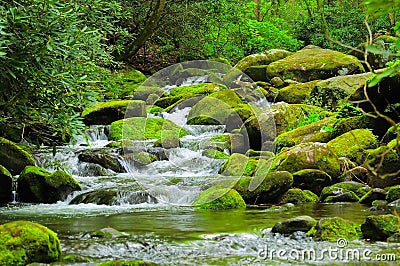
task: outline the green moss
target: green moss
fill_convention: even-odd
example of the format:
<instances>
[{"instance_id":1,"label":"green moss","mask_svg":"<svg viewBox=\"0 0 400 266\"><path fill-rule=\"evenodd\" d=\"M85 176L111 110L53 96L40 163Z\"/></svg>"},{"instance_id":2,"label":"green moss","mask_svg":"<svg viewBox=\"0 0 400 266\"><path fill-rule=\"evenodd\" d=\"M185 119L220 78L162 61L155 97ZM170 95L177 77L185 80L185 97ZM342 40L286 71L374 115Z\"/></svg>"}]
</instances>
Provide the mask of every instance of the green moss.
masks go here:
<instances>
[{"instance_id":1,"label":"green moss","mask_svg":"<svg viewBox=\"0 0 400 266\"><path fill-rule=\"evenodd\" d=\"M210 158L219 159L229 159L230 156L227 154L223 152L213 149L207 149L202 152L202 155Z\"/></svg>"},{"instance_id":2,"label":"green moss","mask_svg":"<svg viewBox=\"0 0 400 266\"><path fill-rule=\"evenodd\" d=\"M400 199L400 185L396 185L398 186L393 186L388 189L386 197L386 201L389 202L389 203L394 201Z\"/></svg>"},{"instance_id":3,"label":"green moss","mask_svg":"<svg viewBox=\"0 0 400 266\"><path fill-rule=\"evenodd\" d=\"M214 92L221 90L227 89L227 87L221 84L211 83L200 83L202 84L197 84L193 85L183 86L175 88L170 91L170 95L172 96L176 96L184 94L196 95L208 95Z\"/></svg>"},{"instance_id":4,"label":"green moss","mask_svg":"<svg viewBox=\"0 0 400 266\"><path fill-rule=\"evenodd\" d=\"M367 217L365 221L361 226L362 233L364 238L375 240L385 240L399 230L399 218L390 214L385 215L372 215Z\"/></svg>"},{"instance_id":5,"label":"green moss","mask_svg":"<svg viewBox=\"0 0 400 266\"><path fill-rule=\"evenodd\" d=\"M293 173L293 177L294 181L293 185L294 187L298 187L302 189L307 189L317 194L320 194L323 188L332 184L332 180L330 176L326 173L324 171L313 169L304 169L297 172Z\"/></svg>"},{"instance_id":6,"label":"green moss","mask_svg":"<svg viewBox=\"0 0 400 266\"><path fill-rule=\"evenodd\" d=\"M117 101L99 102L95 103L92 105L88 107L83 111L81 116L84 117L93 112L95 112L104 109L121 109L121 111L127 107L132 101L130 100L115 100Z\"/></svg>"},{"instance_id":7,"label":"green moss","mask_svg":"<svg viewBox=\"0 0 400 266\"><path fill-rule=\"evenodd\" d=\"M238 180L234 187L240 194L247 203L252 204L277 203L282 195L292 186L293 182L293 176L289 172L281 171L279 172L270 172L265 176L243 177Z\"/></svg>"},{"instance_id":8,"label":"green moss","mask_svg":"<svg viewBox=\"0 0 400 266\"><path fill-rule=\"evenodd\" d=\"M57 170L50 175L46 177L46 183L56 188L58 188L62 186L68 186L74 189L75 190L81 190L81 187L79 183L70 175L63 171L59 170Z\"/></svg>"},{"instance_id":9,"label":"green moss","mask_svg":"<svg viewBox=\"0 0 400 266\"><path fill-rule=\"evenodd\" d=\"M371 128L373 125L371 120L368 116L364 115L360 115L362 116L354 116L335 120L335 122L333 126L333 130L332 134L336 137L337 137L343 134L352 130L358 129L362 129Z\"/></svg>"},{"instance_id":10,"label":"green moss","mask_svg":"<svg viewBox=\"0 0 400 266\"><path fill-rule=\"evenodd\" d=\"M11 174L4 166L0 165L0 203L5 203L10 202L11 199L10 198L11 195L13 178Z\"/></svg>"},{"instance_id":11,"label":"green moss","mask_svg":"<svg viewBox=\"0 0 400 266\"><path fill-rule=\"evenodd\" d=\"M8 169L12 175L17 175L28 165L35 165L33 157L27 152L13 142L6 139L0 137L0 164Z\"/></svg>"},{"instance_id":12,"label":"green moss","mask_svg":"<svg viewBox=\"0 0 400 266\"><path fill-rule=\"evenodd\" d=\"M161 138L162 130L171 130L175 132L180 137L181 137L187 134L186 130L178 126L171 121L160 118L153 118L133 117L113 122L111 125L111 130L110 135L111 139L116 141L124 139L134 140L157 139Z\"/></svg>"},{"instance_id":13,"label":"green moss","mask_svg":"<svg viewBox=\"0 0 400 266\"><path fill-rule=\"evenodd\" d=\"M286 102L290 104L299 104L306 100L310 95L318 80L317 80L305 83L300 83L290 84L290 85L279 90L279 93L277 97L276 96L276 101L282 101Z\"/></svg>"},{"instance_id":14,"label":"green moss","mask_svg":"<svg viewBox=\"0 0 400 266\"><path fill-rule=\"evenodd\" d=\"M323 127L329 126L333 126L335 120L330 117L317 121L307 125L302 126L287 132L280 134L275 140L277 152L278 151L285 147L291 147L301 143L308 142L326 142L330 140L333 134L329 132L323 130Z\"/></svg>"},{"instance_id":15,"label":"green moss","mask_svg":"<svg viewBox=\"0 0 400 266\"><path fill-rule=\"evenodd\" d=\"M210 141L215 142L229 142L230 140L230 134L220 134L222 135L217 135L212 137L210 140Z\"/></svg>"},{"instance_id":16,"label":"green moss","mask_svg":"<svg viewBox=\"0 0 400 266\"><path fill-rule=\"evenodd\" d=\"M340 163L336 153L329 148L326 144L322 143L302 143L286 150L283 150L277 154L274 160L272 167L273 170L284 171L288 171L294 173L304 169L315 169L323 171L333 178L339 177L340 169Z\"/></svg>"},{"instance_id":17,"label":"green moss","mask_svg":"<svg viewBox=\"0 0 400 266\"><path fill-rule=\"evenodd\" d=\"M131 260L127 261L121 260L113 260L115 261L110 261L102 262L95 265L98 266L150 266L157 265L151 262L147 262L142 260Z\"/></svg>"},{"instance_id":18,"label":"green moss","mask_svg":"<svg viewBox=\"0 0 400 266\"><path fill-rule=\"evenodd\" d=\"M39 262L48 263L58 261L61 256L61 251L60 242L56 234L49 229L39 224L26 221L15 221L1 225L0 226L0 265L26 265L33 262Z\"/></svg>"},{"instance_id":19,"label":"green moss","mask_svg":"<svg viewBox=\"0 0 400 266\"><path fill-rule=\"evenodd\" d=\"M147 78L144 74L137 70L129 68L122 70L113 72L109 79L107 83L103 84L102 88L105 98L113 98L111 99L123 98L133 94L136 88L140 86Z\"/></svg>"},{"instance_id":20,"label":"green moss","mask_svg":"<svg viewBox=\"0 0 400 266\"><path fill-rule=\"evenodd\" d=\"M358 201L367 193L371 190L371 188L360 183L349 181L347 182L343 182L335 184L329 187L324 188L321 193L320 200L323 202L354 202Z\"/></svg>"},{"instance_id":21,"label":"green moss","mask_svg":"<svg viewBox=\"0 0 400 266\"><path fill-rule=\"evenodd\" d=\"M244 155L236 153L233 153L229 158L221 167L219 171L219 173L220 173L226 176L251 176L256 170L256 166L257 168L258 161L253 158L250 158Z\"/></svg>"},{"instance_id":22,"label":"green moss","mask_svg":"<svg viewBox=\"0 0 400 266\"><path fill-rule=\"evenodd\" d=\"M161 134L161 138L160 138L154 143L154 147L162 147L165 149L175 148L180 147L179 133L178 131L168 130L163 130Z\"/></svg>"},{"instance_id":23,"label":"green moss","mask_svg":"<svg viewBox=\"0 0 400 266\"><path fill-rule=\"evenodd\" d=\"M161 114L159 113L163 112L163 108L162 108L158 106L147 106L149 107L145 109L147 109L146 112L152 114Z\"/></svg>"},{"instance_id":24,"label":"green moss","mask_svg":"<svg viewBox=\"0 0 400 266\"><path fill-rule=\"evenodd\" d=\"M315 203L319 201L319 197L312 192L308 190L303 190L296 188L292 188L294 189L290 189L284 194L280 203L292 203L296 204L303 203Z\"/></svg>"},{"instance_id":25,"label":"green moss","mask_svg":"<svg viewBox=\"0 0 400 266\"><path fill-rule=\"evenodd\" d=\"M225 188L212 187L201 193L193 204L193 206L199 207L203 209L211 209L216 210L221 209L244 208L246 207L246 204L240 195L236 190L232 189L226 192Z\"/></svg>"},{"instance_id":26,"label":"green moss","mask_svg":"<svg viewBox=\"0 0 400 266\"><path fill-rule=\"evenodd\" d=\"M172 106L173 108L177 104L187 99L188 99L192 98L195 94L188 92L183 92L178 95L170 96L165 96L158 99L157 100L157 101L153 104L162 108L166 108L171 109Z\"/></svg>"},{"instance_id":27,"label":"green moss","mask_svg":"<svg viewBox=\"0 0 400 266\"><path fill-rule=\"evenodd\" d=\"M338 52L313 46L308 46L303 49L290 56L272 63L267 67L267 73L270 78L277 76L283 79L295 79L301 82L306 82L311 80L324 79L339 75L339 71L341 71L345 68L351 73L364 71L363 67L357 58Z\"/></svg>"},{"instance_id":28,"label":"green moss","mask_svg":"<svg viewBox=\"0 0 400 266\"><path fill-rule=\"evenodd\" d=\"M315 240L322 241L332 241L332 242L336 241L340 238L343 238L347 240L352 240L357 239L361 237L361 230L359 225L339 217L335 217L331 218L321 218L315 227L310 230L306 235L312 236Z\"/></svg>"},{"instance_id":29,"label":"green moss","mask_svg":"<svg viewBox=\"0 0 400 266\"><path fill-rule=\"evenodd\" d=\"M355 160L363 151L367 149L376 148L377 146L376 136L368 129L355 129L340 136L328 142L327 145L337 153L339 157L346 157L351 160Z\"/></svg>"}]
</instances>

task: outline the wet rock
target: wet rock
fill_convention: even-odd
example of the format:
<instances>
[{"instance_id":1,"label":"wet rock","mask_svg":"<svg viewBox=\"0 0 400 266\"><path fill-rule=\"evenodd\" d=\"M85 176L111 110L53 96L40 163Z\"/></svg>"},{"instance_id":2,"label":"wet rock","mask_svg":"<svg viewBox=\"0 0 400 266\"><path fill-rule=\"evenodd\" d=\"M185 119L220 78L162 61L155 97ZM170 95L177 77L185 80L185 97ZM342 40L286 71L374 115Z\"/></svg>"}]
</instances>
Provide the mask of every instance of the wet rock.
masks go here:
<instances>
[{"instance_id":1,"label":"wet rock","mask_svg":"<svg viewBox=\"0 0 400 266\"><path fill-rule=\"evenodd\" d=\"M365 115L355 115L357 116L352 116L338 119L333 126L333 130L332 133L334 137L337 137L342 135L345 133L355 129L363 129L372 128L374 127L374 123L373 119ZM343 114L346 115L348 114Z\"/></svg>"},{"instance_id":2,"label":"wet rock","mask_svg":"<svg viewBox=\"0 0 400 266\"><path fill-rule=\"evenodd\" d=\"M116 141L124 139L131 140L160 139L163 130L171 130L175 132L180 137L184 136L187 134L186 130L169 120L165 120L161 118L153 118L135 117L125 119L116 121L111 124L110 138Z\"/></svg>"},{"instance_id":3,"label":"wet rock","mask_svg":"<svg viewBox=\"0 0 400 266\"><path fill-rule=\"evenodd\" d=\"M125 233L119 231L115 229L110 227L107 227L91 233L90 234L91 237L104 238L115 238L124 237L128 235L129 234Z\"/></svg>"},{"instance_id":4,"label":"wet rock","mask_svg":"<svg viewBox=\"0 0 400 266\"><path fill-rule=\"evenodd\" d=\"M86 204L91 203L99 205L116 205L129 204L152 203L156 203L158 202L156 198L146 192L138 191L123 191L115 189L101 189L98 190L86 192L77 196L72 200L71 200L70 204L77 204L84 203Z\"/></svg>"},{"instance_id":5,"label":"wet rock","mask_svg":"<svg viewBox=\"0 0 400 266\"><path fill-rule=\"evenodd\" d=\"M48 263L59 261L62 253L59 240L56 234L51 230L39 224L26 221L15 221L0 225L0 265L26 265L33 262Z\"/></svg>"},{"instance_id":6,"label":"wet rock","mask_svg":"<svg viewBox=\"0 0 400 266\"><path fill-rule=\"evenodd\" d=\"M120 100L118 101L114 101L102 102L96 103L91 106L86 108L82 113L82 116L86 125L108 125L115 121L122 119L127 115L129 117L146 117L146 102L139 100Z\"/></svg>"},{"instance_id":7,"label":"wet rock","mask_svg":"<svg viewBox=\"0 0 400 266\"><path fill-rule=\"evenodd\" d=\"M193 206L199 207L203 209L212 209L216 210L219 209L245 208L246 204L242 197L236 190L232 189L228 190L225 188L220 188L217 186L209 188L201 193L193 204Z\"/></svg>"},{"instance_id":8,"label":"wet rock","mask_svg":"<svg viewBox=\"0 0 400 266\"><path fill-rule=\"evenodd\" d=\"M251 176L256 170L256 166L257 168L258 161L253 158L250 158L244 155L237 153L233 153L229 158L221 167L219 171L220 174L227 176L233 176L237 177L244 176Z\"/></svg>"},{"instance_id":9,"label":"wet rock","mask_svg":"<svg viewBox=\"0 0 400 266\"><path fill-rule=\"evenodd\" d=\"M350 181L346 181L348 182L343 182L335 184L329 187L325 187L322 191L320 197L320 202L358 202L365 194L371 190L371 188L361 183Z\"/></svg>"},{"instance_id":10,"label":"wet rock","mask_svg":"<svg viewBox=\"0 0 400 266\"><path fill-rule=\"evenodd\" d=\"M317 224L317 221L313 218L309 216L299 216L297 217L285 220L281 222L276 223L273 227L271 232L274 233L278 233L286 235L289 235L299 231L302 232L307 232L313 227Z\"/></svg>"},{"instance_id":11,"label":"wet rock","mask_svg":"<svg viewBox=\"0 0 400 266\"><path fill-rule=\"evenodd\" d=\"M373 74L371 73L363 73L363 74L340 76L324 80L318 82L313 89L310 94L310 102L317 105L322 107L333 108L339 104L342 99L347 99L355 101L364 99L364 86L367 81Z\"/></svg>"},{"instance_id":12,"label":"wet rock","mask_svg":"<svg viewBox=\"0 0 400 266\"><path fill-rule=\"evenodd\" d=\"M134 92L133 97L134 100L138 100L147 101L148 97L153 94L156 95L157 95L160 97L164 95L165 93L161 88L148 86L144 86L140 85Z\"/></svg>"},{"instance_id":13,"label":"wet rock","mask_svg":"<svg viewBox=\"0 0 400 266\"><path fill-rule=\"evenodd\" d=\"M65 172L59 170L51 173L42 168L34 166L27 166L20 175L18 179L18 189L17 191L21 202L44 203L54 203L61 200L65 200L68 195L75 191L81 190L79 183L70 175Z\"/></svg>"},{"instance_id":14,"label":"wet rock","mask_svg":"<svg viewBox=\"0 0 400 266\"><path fill-rule=\"evenodd\" d=\"M309 231L308 231L307 235L312 236L315 240L320 241L332 241L332 242L336 241L340 238L343 238L347 240L352 240L357 239L361 237L361 230L359 225L352 222L339 217L335 217L331 218L321 218L315 226Z\"/></svg>"},{"instance_id":15,"label":"wet rock","mask_svg":"<svg viewBox=\"0 0 400 266\"><path fill-rule=\"evenodd\" d=\"M386 196L386 191L380 188L374 188L368 192L363 196L362 197L359 202L362 204L366 204L371 205L372 203L373 202L377 200L385 200Z\"/></svg>"},{"instance_id":16,"label":"wet rock","mask_svg":"<svg viewBox=\"0 0 400 266\"><path fill-rule=\"evenodd\" d=\"M117 173L121 173L126 171L125 170L121 164L118 159L118 155L114 155L109 153L107 150L102 149L100 150L87 150L82 153L78 155L78 159L83 162L85 162L97 164L107 169L109 169Z\"/></svg>"},{"instance_id":17,"label":"wet rock","mask_svg":"<svg viewBox=\"0 0 400 266\"><path fill-rule=\"evenodd\" d=\"M283 86L284 84L283 80L281 78L277 77L273 77L270 81L270 82L274 87L279 88Z\"/></svg>"},{"instance_id":18,"label":"wet rock","mask_svg":"<svg viewBox=\"0 0 400 266\"><path fill-rule=\"evenodd\" d=\"M323 171L333 178L335 178L339 175L340 171L340 165L339 160L337 154L324 143L303 143L282 151L276 155L272 168L279 171L288 171L294 173L304 169L315 169Z\"/></svg>"},{"instance_id":19,"label":"wet rock","mask_svg":"<svg viewBox=\"0 0 400 266\"><path fill-rule=\"evenodd\" d=\"M215 149L207 149L202 152L202 155L210 158L219 159L229 159L230 157L229 155L225 153Z\"/></svg>"},{"instance_id":20,"label":"wet rock","mask_svg":"<svg viewBox=\"0 0 400 266\"><path fill-rule=\"evenodd\" d=\"M290 189L283 195L281 201L279 202L283 204L288 203L298 204L305 203L315 203L319 201L319 197L315 194L312 192L308 190L302 190L298 188L293 188L291 189Z\"/></svg>"},{"instance_id":21,"label":"wet rock","mask_svg":"<svg viewBox=\"0 0 400 266\"><path fill-rule=\"evenodd\" d=\"M390 187L387 191L386 199L389 203L400 199L400 185L398 185Z\"/></svg>"},{"instance_id":22,"label":"wet rock","mask_svg":"<svg viewBox=\"0 0 400 266\"><path fill-rule=\"evenodd\" d=\"M400 233L398 232L396 232L396 233L390 236L387 240L388 243L400 243Z\"/></svg>"},{"instance_id":23,"label":"wet rock","mask_svg":"<svg viewBox=\"0 0 400 266\"><path fill-rule=\"evenodd\" d=\"M217 91L202 99L191 109L188 115L187 122L190 125L222 125L228 123L236 123L236 121L226 121L232 112L234 112L233 108L238 107L242 102L238 95L231 90L225 89L226 90ZM241 121L240 117L237 114L237 121Z\"/></svg>"},{"instance_id":24,"label":"wet rock","mask_svg":"<svg viewBox=\"0 0 400 266\"><path fill-rule=\"evenodd\" d=\"M365 221L361 226L362 234L363 234L363 238L372 240L383 241L394 234L399 231L399 222L398 217L391 214L385 215L372 215L367 217Z\"/></svg>"},{"instance_id":25,"label":"wet rock","mask_svg":"<svg viewBox=\"0 0 400 266\"><path fill-rule=\"evenodd\" d=\"M12 190L12 186L13 178L11 174L4 166L0 165L0 203L6 203L11 201Z\"/></svg>"},{"instance_id":26,"label":"wet rock","mask_svg":"<svg viewBox=\"0 0 400 266\"><path fill-rule=\"evenodd\" d=\"M163 130L161 134L161 138L157 140L154 144L154 147L161 147L165 149L177 148L181 146L181 144L179 138L179 132L170 130Z\"/></svg>"},{"instance_id":27,"label":"wet rock","mask_svg":"<svg viewBox=\"0 0 400 266\"><path fill-rule=\"evenodd\" d=\"M294 209L297 207L294 204L290 203L285 203L287 204L279 205L271 206L271 207L265 210L265 212L283 212L281 213L286 212Z\"/></svg>"},{"instance_id":28,"label":"wet rock","mask_svg":"<svg viewBox=\"0 0 400 266\"><path fill-rule=\"evenodd\" d=\"M270 63L267 69L267 74L269 77L273 77L277 76L283 79L292 79L303 82L320 79L324 79L349 73L361 73L365 71L358 59L353 56L348 55L335 51L321 48L310 45L297 52L283 59Z\"/></svg>"},{"instance_id":29,"label":"wet rock","mask_svg":"<svg viewBox=\"0 0 400 266\"><path fill-rule=\"evenodd\" d=\"M279 93L276 98L276 102L282 101L291 104L300 104L310 97L310 95L315 86L315 85L318 81L317 79L316 81L312 81L304 83L294 83L287 86L283 88L279 89Z\"/></svg>"},{"instance_id":30,"label":"wet rock","mask_svg":"<svg viewBox=\"0 0 400 266\"><path fill-rule=\"evenodd\" d=\"M243 177L239 179L234 187L240 194L242 196L246 203L251 204L278 203L282 195L292 186L293 182L293 176L289 172L283 171L279 171L277 172L273 172L266 175L260 175L252 177Z\"/></svg>"},{"instance_id":31,"label":"wet rock","mask_svg":"<svg viewBox=\"0 0 400 266\"><path fill-rule=\"evenodd\" d=\"M324 171L313 169L306 169L293 173L293 177L294 181L293 186L298 188L312 191L314 193L319 195L323 189L323 188L328 186L332 184L332 180L330 176L326 173Z\"/></svg>"},{"instance_id":32,"label":"wet rock","mask_svg":"<svg viewBox=\"0 0 400 266\"><path fill-rule=\"evenodd\" d=\"M22 149L13 142L6 139L0 137L0 164L4 166L12 175L16 175L20 174L25 167L29 165L33 166L35 163L33 157L28 153Z\"/></svg>"},{"instance_id":33,"label":"wet rock","mask_svg":"<svg viewBox=\"0 0 400 266\"><path fill-rule=\"evenodd\" d=\"M324 128L332 128L335 121L333 118L329 117L324 119L323 119L310 124L305 125L289 131L281 134L275 139L276 146L278 151L285 147L291 147L297 145L301 143L312 142L327 142L333 138L333 134Z\"/></svg>"},{"instance_id":34,"label":"wet rock","mask_svg":"<svg viewBox=\"0 0 400 266\"><path fill-rule=\"evenodd\" d=\"M136 151L138 152L134 152L127 154L125 154L124 157L126 159L135 166L137 167L141 167L149 164L155 161L157 161L157 156L149 152L143 151Z\"/></svg>"},{"instance_id":35,"label":"wet rock","mask_svg":"<svg viewBox=\"0 0 400 266\"><path fill-rule=\"evenodd\" d=\"M352 160L356 160L360 156L361 156L364 150L369 149L376 148L377 146L376 136L368 129L355 129L340 136L328 142L327 144L331 149L337 153L339 157L346 157Z\"/></svg>"},{"instance_id":36,"label":"wet rock","mask_svg":"<svg viewBox=\"0 0 400 266\"><path fill-rule=\"evenodd\" d=\"M372 203L372 208L371 206L370 211L382 211L387 210L389 206L388 207L388 202L385 200L374 200Z\"/></svg>"},{"instance_id":37,"label":"wet rock","mask_svg":"<svg viewBox=\"0 0 400 266\"><path fill-rule=\"evenodd\" d=\"M369 169L368 174L367 182L370 186L375 187L383 188L391 186L400 184L400 177L397 173L400 168L400 157L394 150L390 150L387 146L382 146L376 149L365 151L363 156L360 161L363 161L363 166L368 169Z\"/></svg>"}]
</instances>

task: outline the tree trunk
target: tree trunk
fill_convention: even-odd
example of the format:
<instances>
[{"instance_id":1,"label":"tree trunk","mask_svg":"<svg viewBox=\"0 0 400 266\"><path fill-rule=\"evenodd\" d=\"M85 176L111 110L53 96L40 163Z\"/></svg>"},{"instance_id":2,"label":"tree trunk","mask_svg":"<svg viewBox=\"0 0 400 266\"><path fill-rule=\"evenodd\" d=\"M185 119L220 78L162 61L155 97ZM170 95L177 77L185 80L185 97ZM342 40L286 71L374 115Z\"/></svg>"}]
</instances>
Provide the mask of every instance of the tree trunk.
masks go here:
<instances>
[{"instance_id":1,"label":"tree trunk","mask_svg":"<svg viewBox=\"0 0 400 266\"><path fill-rule=\"evenodd\" d=\"M254 6L254 19L258 21L260 21L260 13L261 5L260 7L261 3L261 0L254 0L255 5Z\"/></svg>"},{"instance_id":2,"label":"tree trunk","mask_svg":"<svg viewBox=\"0 0 400 266\"><path fill-rule=\"evenodd\" d=\"M144 45L148 39L152 34L156 28L164 9L166 2L166 0L157 0L152 8L152 13L143 28L139 33L137 38L133 41L128 44L125 49L125 53L122 57L123 60L126 60L134 56L138 52L140 48L144 46Z\"/></svg>"}]
</instances>

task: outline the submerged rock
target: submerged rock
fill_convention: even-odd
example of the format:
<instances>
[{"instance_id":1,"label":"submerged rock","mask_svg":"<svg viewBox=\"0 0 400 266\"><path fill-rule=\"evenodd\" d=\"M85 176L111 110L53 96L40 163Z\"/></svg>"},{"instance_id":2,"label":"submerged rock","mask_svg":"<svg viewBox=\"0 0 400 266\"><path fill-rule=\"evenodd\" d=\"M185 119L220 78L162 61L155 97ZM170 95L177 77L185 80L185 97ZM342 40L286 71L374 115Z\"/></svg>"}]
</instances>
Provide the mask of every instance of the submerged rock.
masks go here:
<instances>
[{"instance_id":1,"label":"submerged rock","mask_svg":"<svg viewBox=\"0 0 400 266\"><path fill-rule=\"evenodd\" d=\"M25 167L29 165L33 166L35 163L33 158L30 154L23 150L13 142L6 139L0 137L0 164L4 166L12 175L16 175L20 174Z\"/></svg>"},{"instance_id":2,"label":"submerged rock","mask_svg":"<svg viewBox=\"0 0 400 266\"><path fill-rule=\"evenodd\" d=\"M220 188L217 186L209 188L201 193L193 204L193 206L199 207L203 209L209 209L216 210L221 209L244 208L246 207L246 203L241 196L236 190L232 189L228 190L228 192L226 188Z\"/></svg>"},{"instance_id":3,"label":"submerged rock","mask_svg":"<svg viewBox=\"0 0 400 266\"><path fill-rule=\"evenodd\" d=\"M21 202L48 203L54 203L61 200L65 200L68 195L75 191L81 190L79 183L70 175L65 172L59 170L51 173L42 168L34 166L27 166L18 178L18 189L17 191Z\"/></svg>"},{"instance_id":4,"label":"submerged rock","mask_svg":"<svg viewBox=\"0 0 400 266\"><path fill-rule=\"evenodd\" d=\"M123 191L115 189L102 189L98 190L86 192L77 196L71 200L70 204L77 204L84 203L86 204L91 203L99 205L116 205L129 204L152 203L157 203L158 201L156 198L146 192L140 191Z\"/></svg>"},{"instance_id":5,"label":"submerged rock","mask_svg":"<svg viewBox=\"0 0 400 266\"><path fill-rule=\"evenodd\" d=\"M299 231L303 232L307 232L313 227L317 224L317 221L313 218L309 216L299 216L297 217L288 219L281 222L276 223L273 227L271 232L274 233L278 233L288 235L292 234Z\"/></svg>"},{"instance_id":6,"label":"submerged rock","mask_svg":"<svg viewBox=\"0 0 400 266\"><path fill-rule=\"evenodd\" d=\"M11 174L4 166L0 165L0 203L6 203L11 201L12 187L13 178Z\"/></svg>"},{"instance_id":7,"label":"submerged rock","mask_svg":"<svg viewBox=\"0 0 400 266\"><path fill-rule=\"evenodd\" d=\"M91 237L104 238L113 238L124 237L128 235L129 234L125 233L119 231L115 229L110 227L106 227L91 233L90 234Z\"/></svg>"},{"instance_id":8,"label":"submerged rock","mask_svg":"<svg viewBox=\"0 0 400 266\"><path fill-rule=\"evenodd\" d=\"M51 230L39 224L26 221L15 221L0 225L0 265L26 265L34 262L49 263L58 261L61 257L62 251L61 252L60 242L56 234Z\"/></svg>"},{"instance_id":9,"label":"submerged rock","mask_svg":"<svg viewBox=\"0 0 400 266\"><path fill-rule=\"evenodd\" d=\"M315 226L309 231L308 231L307 235L312 236L315 240L320 241L336 241L340 238L343 238L347 240L352 240L357 239L361 237L361 230L359 225L352 222L339 217L335 217L331 218L321 218Z\"/></svg>"},{"instance_id":10,"label":"submerged rock","mask_svg":"<svg viewBox=\"0 0 400 266\"><path fill-rule=\"evenodd\" d=\"M270 63L267 69L267 75L270 77L280 76L283 80L288 79L294 79L300 82L305 82L320 79L324 79L349 73L360 73L365 71L358 59L353 56L347 55L336 51L325 49L315 46L310 45L297 52L283 59Z\"/></svg>"},{"instance_id":11,"label":"submerged rock","mask_svg":"<svg viewBox=\"0 0 400 266\"><path fill-rule=\"evenodd\" d=\"M389 237L398 232L400 226L398 217L391 214L385 215L372 215L367 217L365 221L361 226L362 233L364 238L373 240L382 241L386 240Z\"/></svg>"}]
</instances>

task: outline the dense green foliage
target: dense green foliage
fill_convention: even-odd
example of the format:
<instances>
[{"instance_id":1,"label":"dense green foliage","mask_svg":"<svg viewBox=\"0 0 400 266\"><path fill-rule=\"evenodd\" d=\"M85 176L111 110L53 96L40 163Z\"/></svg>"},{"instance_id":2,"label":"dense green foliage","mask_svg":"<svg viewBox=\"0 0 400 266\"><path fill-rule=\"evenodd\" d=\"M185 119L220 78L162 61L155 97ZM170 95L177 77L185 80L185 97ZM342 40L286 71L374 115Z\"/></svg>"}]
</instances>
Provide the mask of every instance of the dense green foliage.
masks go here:
<instances>
[{"instance_id":1,"label":"dense green foliage","mask_svg":"<svg viewBox=\"0 0 400 266\"><path fill-rule=\"evenodd\" d=\"M396 20L397 2L377 0L365 1L339 1L305 0L301 1L243 0L230 1L203 0L197 1L183 0L133 1L111 0L63 1L45 0L5 0L0 5L0 126L2 135L17 141L22 137L31 142L48 144L67 140L84 127L79 113L89 104L105 97L114 98L127 93L115 88L114 82L108 82L113 70L124 64L132 65L137 69L150 73L177 61L223 57L232 62L236 62L247 55L277 48L294 51L308 44L314 44L325 48L346 49L326 39L326 29L332 38L349 45L355 46L364 41L368 32L364 24L366 11L370 14L370 25L373 33L380 30L398 32L398 27L392 28ZM131 56L135 40L145 40L135 56ZM397 62L393 62L394 67L377 78L398 72ZM157 23L149 26L149 21L153 21L157 16ZM104 95L103 90L109 91Z\"/></svg>"}]
</instances>

